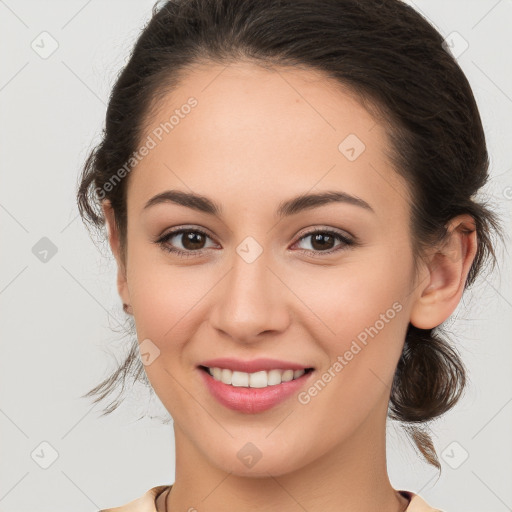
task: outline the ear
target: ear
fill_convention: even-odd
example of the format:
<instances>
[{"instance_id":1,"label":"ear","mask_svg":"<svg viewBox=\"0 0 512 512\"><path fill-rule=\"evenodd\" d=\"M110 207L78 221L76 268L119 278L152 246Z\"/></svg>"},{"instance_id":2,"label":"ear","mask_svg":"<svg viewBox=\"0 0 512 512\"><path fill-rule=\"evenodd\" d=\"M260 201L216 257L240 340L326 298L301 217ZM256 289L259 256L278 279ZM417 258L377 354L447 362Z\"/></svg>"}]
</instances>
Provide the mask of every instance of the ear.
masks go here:
<instances>
[{"instance_id":1,"label":"ear","mask_svg":"<svg viewBox=\"0 0 512 512\"><path fill-rule=\"evenodd\" d=\"M104 214L108 237L110 247L117 263L117 284L118 292L124 304L131 305L130 295L127 283L125 262L124 262L121 254L120 239L118 229L115 220L115 213L110 201L104 200L102 203L102 209Z\"/></svg>"},{"instance_id":2,"label":"ear","mask_svg":"<svg viewBox=\"0 0 512 512\"><path fill-rule=\"evenodd\" d=\"M446 225L448 232L446 242L442 247L436 249L427 266L428 272L419 285L417 298L412 306L410 322L416 327L422 329L431 329L438 326L448 318L456 308L462 296L466 279L477 250L477 239L474 219L467 213L454 218Z\"/></svg>"}]
</instances>

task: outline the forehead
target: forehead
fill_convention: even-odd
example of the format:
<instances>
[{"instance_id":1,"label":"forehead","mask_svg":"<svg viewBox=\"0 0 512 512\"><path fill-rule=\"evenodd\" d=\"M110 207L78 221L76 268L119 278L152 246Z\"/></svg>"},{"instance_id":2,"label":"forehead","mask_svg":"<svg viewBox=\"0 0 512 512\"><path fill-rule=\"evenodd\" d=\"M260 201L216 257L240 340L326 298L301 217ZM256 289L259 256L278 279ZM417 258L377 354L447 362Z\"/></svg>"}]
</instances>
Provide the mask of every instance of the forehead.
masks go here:
<instances>
[{"instance_id":1,"label":"forehead","mask_svg":"<svg viewBox=\"0 0 512 512\"><path fill-rule=\"evenodd\" d=\"M390 148L384 127L358 102L354 94L337 82L315 71L295 68L277 68L269 70L247 62L227 65L212 64L196 66L187 72L177 87L159 99L147 120L140 139L143 143L151 138L155 145L132 172L128 189L129 203L138 208L153 195L170 188L191 191L211 197L221 204L243 197L243 205L276 203L289 196L315 190L338 189L363 198L386 216L407 212L406 188L386 155Z\"/></svg>"}]
</instances>

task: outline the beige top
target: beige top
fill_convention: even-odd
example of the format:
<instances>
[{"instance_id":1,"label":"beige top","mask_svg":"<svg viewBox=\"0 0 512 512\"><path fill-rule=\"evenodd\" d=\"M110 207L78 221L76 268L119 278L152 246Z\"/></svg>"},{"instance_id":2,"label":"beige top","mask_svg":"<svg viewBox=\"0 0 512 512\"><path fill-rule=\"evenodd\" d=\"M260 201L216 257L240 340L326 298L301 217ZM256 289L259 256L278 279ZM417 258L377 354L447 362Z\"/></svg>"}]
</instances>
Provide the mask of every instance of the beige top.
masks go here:
<instances>
[{"instance_id":1,"label":"beige top","mask_svg":"<svg viewBox=\"0 0 512 512\"><path fill-rule=\"evenodd\" d=\"M158 496L172 486L164 485L160 485L150 489L142 496L122 506L114 508L104 509L97 512L157 512L155 502ZM430 507L420 496L410 491L398 490L405 497L411 501L405 512L442 512L441 510Z\"/></svg>"}]
</instances>

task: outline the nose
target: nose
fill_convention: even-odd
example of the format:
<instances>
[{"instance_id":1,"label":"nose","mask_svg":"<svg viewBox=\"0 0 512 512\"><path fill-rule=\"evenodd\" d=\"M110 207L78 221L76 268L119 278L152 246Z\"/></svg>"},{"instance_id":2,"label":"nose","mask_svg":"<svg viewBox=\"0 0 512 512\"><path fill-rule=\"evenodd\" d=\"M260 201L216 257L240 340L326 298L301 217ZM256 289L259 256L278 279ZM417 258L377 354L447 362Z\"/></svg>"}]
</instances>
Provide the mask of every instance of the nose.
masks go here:
<instances>
[{"instance_id":1,"label":"nose","mask_svg":"<svg viewBox=\"0 0 512 512\"><path fill-rule=\"evenodd\" d=\"M256 260L249 262L235 253L233 260L233 265L219 284L215 289L214 302L210 314L210 323L221 335L239 343L251 344L262 340L262 335L270 336L279 334L287 329L290 321L290 306L289 302L293 296L276 271L270 268L268 259L264 251Z\"/></svg>"}]
</instances>

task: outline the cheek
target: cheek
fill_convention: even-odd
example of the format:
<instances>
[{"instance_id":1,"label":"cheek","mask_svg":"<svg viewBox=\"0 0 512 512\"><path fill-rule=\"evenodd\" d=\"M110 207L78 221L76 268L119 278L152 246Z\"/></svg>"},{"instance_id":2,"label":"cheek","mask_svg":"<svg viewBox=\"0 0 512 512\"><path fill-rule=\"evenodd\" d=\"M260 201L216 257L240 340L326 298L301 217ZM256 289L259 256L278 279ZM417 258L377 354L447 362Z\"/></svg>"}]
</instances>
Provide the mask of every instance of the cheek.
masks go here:
<instances>
[{"instance_id":1,"label":"cheek","mask_svg":"<svg viewBox=\"0 0 512 512\"><path fill-rule=\"evenodd\" d=\"M332 269L325 279L317 279L315 288L319 292L309 295L308 306L319 315L304 327L313 334L315 341L327 355L325 363L319 372L316 389L305 390L310 395L303 397L304 403L310 398L311 410L322 411L336 411L340 413L322 415L322 428L328 431L347 434L377 407L385 407L398 360L400 356L408 323L407 308L404 300L409 290L408 269L411 262L405 257L400 261L383 251L378 257L358 258L343 267ZM296 293L303 298L306 293L306 288ZM346 416L342 411L351 411ZM305 405L304 411L308 410L309 405Z\"/></svg>"},{"instance_id":2,"label":"cheek","mask_svg":"<svg viewBox=\"0 0 512 512\"><path fill-rule=\"evenodd\" d=\"M153 388L168 410L175 412L187 409L189 397L182 389L179 382L191 378L193 369L187 356L187 345L194 332L196 316L195 311L208 289L204 280L198 280L197 274L191 267L187 268L167 265L159 258L134 251L128 269L128 278L131 302L133 306L136 332L139 343L150 340L149 344L152 361L143 367ZM141 354L147 351L141 344Z\"/></svg>"},{"instance_id":3,"label":"cheek","mask_svg":"<svg viewBox=\"0 0 512 512\"><path fill-rule=\"evenodd\" d=\"M337 266L323 268L319 267L306 276L294 281L294 291L315 315L308 315L311 319L308 328L315 330L315 339L326 344L327 352L342 353L349 348L351 340L358 338L363 341L368 336L368 328L375 334L374 325L382 338L393 337L407 322L405 315L406 306L404 301L409 291L410 284L408 280L411 261L407 253L399 257L395 251L390 251L383 248L355 252L344 260Z\"/></svg>"},{"instance_id":4,"label":"cheek","mask_svg":"<svg viewBox=\"0 0 512 512\"><path fill-rule=\"evenodd\" d=\"M336 407L354 412L353 420L340 416L329 416L328 420L336 430L342 422L348 429L356 417L362 420L383 398L383 393L388 393L402 349L408 322L406 298L410 287L408 279L412 261L406 251L400 258L395 252L380 248L347 259L345 264L336 268L324 269L324 276L307 282L297 295L309 298L305 301L310 309L318 314L304 328L312 334L316 342L327 356L320 372L321 380L330 382L314 401L319 409ZM318 291L307 295L307 288Z\"/></svg>"},{"instance_id":5,"label":"cheek","mask_svg":"<svg viewBox=\"0 0 512 512\"><path fill-rule=\"evenodd\" d=\"M137 333L141 336L153 338L161 342L171 338L175 340L181 339L180 334L187 323L195 305L199 302L208 290L207 283L203 281L197 281L197 274L190 268L186 269L162 265L151 265L147 263L138 263L134 259L131 274L128 279L130 283L130 295L136 317Z\"/></svg>"},{"instance_id":6,"label":"cheek","mask_svg":"<svg viewBox=\"0 0 512 512\"><path fill-rule=\"evenodd\" d=\"M136 331L139 342L149 338L158 348L160 353L155 365L150 365L145 368L153 385L157 388L161 378L169 383L169 375L162 373L167 369L173 374L177 371L194 371L193 359L189 352L191 348L190 341L203 323L208 320L209 293L214 289L219 280L219 272L208 265L177 265L175 259L171 260L164 251L137 247L133 244L128 266L128 275L129 291L134 313Z\"/></svg>"}]
</instances>

